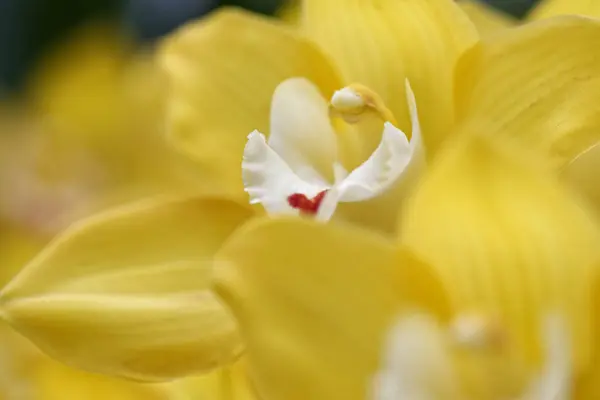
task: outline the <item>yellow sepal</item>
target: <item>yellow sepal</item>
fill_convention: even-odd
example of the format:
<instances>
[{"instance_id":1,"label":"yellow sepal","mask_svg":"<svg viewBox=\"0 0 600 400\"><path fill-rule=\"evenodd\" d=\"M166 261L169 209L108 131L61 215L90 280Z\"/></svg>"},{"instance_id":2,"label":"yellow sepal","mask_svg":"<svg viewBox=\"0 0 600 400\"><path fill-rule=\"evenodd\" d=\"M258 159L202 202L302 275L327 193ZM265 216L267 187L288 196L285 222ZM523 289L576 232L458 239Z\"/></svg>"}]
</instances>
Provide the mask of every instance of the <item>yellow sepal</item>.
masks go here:
<instances>
[{"instance_id":1,"label":"yellow sepal","mask_svg":"<svg viewBox=\"0 0 600 400\"><path fill-rule=\"evenodd\" d=\"M278 21L240 10L225 8L197 22L185 26L168 38L159 52L159 59L167 75L170 87L168 102L167 123L170 138L177 147L193 157L197 162L204 180L235 194L243 196L240 170L243 150L248 134L256 129L268 134L271 98L277 85L288 78L305 76L320 88L325 98L330 98L334 91L342 86L337 74L325 56L311 43L295 31Z\"/></svg>"},{"instance_id":2,"label":"yellow sepal","mask_svg":"<svg viewBox=\"0 0 600 400\"><path fill-rule=\"evenodd\" d=\"M239 322L247 347L248 367L258 392L268 399L306 400L334 399L363 400L379 364L382 346L386 333L398 314L409 308L420 307L443 319L450 314L444 292L429 268L398 250L393 242L371 232L350 226L318 223L301 219L264 219L251 222L239 231L226 243L217 256L218 268L216 276L218 293L231 308Z\"/></svg>"},{"instance_id":3,"label":"yellow sepal","mask_svg":"<svg viewBox=\"0 0 600 400\"><path fill-rule=\"evenodd\" d=\"M77 223L54 241L1 291L0 298L0 313L11 325L49 355L69 365L91 371L141 380L162 380L209 369L230 362L241 352L241 344L235 321L210 290L213 267L213 255L231 232L252 215L251 210L236 203L216 198L186 198L182 199L152 199L119 208Z\"/></svg>"}]
</instances>

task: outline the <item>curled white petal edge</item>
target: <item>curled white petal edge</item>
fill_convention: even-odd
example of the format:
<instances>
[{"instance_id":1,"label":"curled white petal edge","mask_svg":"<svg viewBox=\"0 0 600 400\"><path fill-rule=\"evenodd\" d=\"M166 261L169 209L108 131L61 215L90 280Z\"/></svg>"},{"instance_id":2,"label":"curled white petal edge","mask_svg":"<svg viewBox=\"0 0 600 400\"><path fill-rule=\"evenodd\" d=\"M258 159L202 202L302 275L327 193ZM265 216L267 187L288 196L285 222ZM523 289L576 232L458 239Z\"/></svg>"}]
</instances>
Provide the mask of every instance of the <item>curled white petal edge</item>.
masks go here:
<instances>
[{"instance_id":1,"label":"curled white petal edge","mask_svg":"<svg viewBox=\"0 0 600 400\"><path fill-rule=\"evenodd\" d=\"M287 197L294 193L302 193L309 197L313 197L326 188L315 184L308 183L295 174L285 161L267 144L265 136L256 130L249 134L244 150L242 165L242 178L245 190L250 197L250 204L261 203L267 212L273 214L288 214L297 215L299 211L291 207L287 201Z\"/></svg>"},{"instance_id":2,"label":"curled white petal edge","mask_svg":"<svg viewBox=\"0 0 600 400\"><path fill-rule=\"evenodd\" d=\"M525 394L521 398L521 400L571 400L571 394L572 372L570 339L564 319L552 314L546 318L544 322L543 331L546 359L545 366L539 378Z\"/></svg>"},{"instance_id":3,"label":"curled white petal edge","mask_svg":"<svg viewBox=\"0 0 600 400\"><path fill-rule=\"evenodd\" d=\"M406 92L412 124L412 133L410 143L404 133L389 122L385 122L381 142L368 160L353 171L339 185L339 202L355 202L369 200L379 195L394 185L411 163L416 163L421 161L424 155L421 140L421 130L415 96L407 79L406 82Z\"/></svg>"}]
</instances>

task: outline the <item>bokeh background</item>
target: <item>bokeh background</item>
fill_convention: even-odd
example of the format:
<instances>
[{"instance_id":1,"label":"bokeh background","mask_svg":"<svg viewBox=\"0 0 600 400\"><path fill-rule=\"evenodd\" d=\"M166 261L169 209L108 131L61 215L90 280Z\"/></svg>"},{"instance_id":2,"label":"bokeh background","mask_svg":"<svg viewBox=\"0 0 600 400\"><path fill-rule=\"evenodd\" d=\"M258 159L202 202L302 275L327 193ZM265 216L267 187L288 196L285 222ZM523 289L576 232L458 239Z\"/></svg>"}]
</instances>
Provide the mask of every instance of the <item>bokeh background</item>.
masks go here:
<instances>
[{"instance_id":1,"label":"bokeh background","mask_svg":"<svg viewBox=\"0 0 600 400\"><path fill-rule=\"evenodd\" d=\"M148 43L171 31L187 20L196 18L222 5L235 5L266 14L272 14L283 4L284 0L46 0L0 0L0 80L2 91L13 93L21 89L25 83L29 72L50 49L64 40L79 27L87 22L97 20L111 20L142 43ZM523 16L537 0L481 0L492 6L518 17Z\"/></svg>"},{"instance_id":2,"label":"bokeh background","mask_svg":"<svg viewBox=\"0 0 600 400\"><path fill-rule=\"evenodd\" d=\"M151 50L161 37L185 23L224 5L235 5L265 14L278 14L286 4L281 0L0 0L0 287L4 284L55 235L74 220L103 208L137 198L173 190L193 189L202 185L189 164L165 145L160 116L163 84L160 73L152 61ZM177 400L196 399L192 384L168 388L143 386L76 371L50 360L5 326L0 325L0 400L144 399ZM487 4L520 18L534 5L535 0L487 0Z\"/></svg>"}]
</instances>

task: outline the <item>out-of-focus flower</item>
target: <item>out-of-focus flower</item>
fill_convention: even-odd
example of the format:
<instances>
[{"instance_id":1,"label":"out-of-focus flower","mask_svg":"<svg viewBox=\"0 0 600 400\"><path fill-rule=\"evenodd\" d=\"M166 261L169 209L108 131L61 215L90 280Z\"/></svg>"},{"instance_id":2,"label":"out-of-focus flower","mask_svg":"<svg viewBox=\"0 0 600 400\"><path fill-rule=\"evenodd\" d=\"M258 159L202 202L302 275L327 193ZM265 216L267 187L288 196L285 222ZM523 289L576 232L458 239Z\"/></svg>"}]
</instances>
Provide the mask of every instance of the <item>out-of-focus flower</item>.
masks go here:
<instances>
[{"instance_id":1,"label":"out-of-focus flower","mask_svg":"<svg viewBox=\"0 0 600 400\"><path fill-rule=\"evenodd\" d=\"M184 166L164 142L160 122L162 80L149 55L136 53L126 38L115 34L115 30L107 26L87 26L66 44L59 47L41 62L37 71L32 77L24 98L2 104L0 116L0 257L0 280L3 285L48 242L51 237L74 221L99 209L137 197L174 190L191 181L185 175ZM149 399L168 399L169 393L163 389L123 382L115 379L90 375L58 364L36 350L2 326L0 340L5 351L0 354L0 361L3 379L0 383L0 397L8 399L78 399L82 398Z\"/></svg>"},{"instance_id":2,"label":"out-of-focus flower","mask_svg":"<svg viewBox=\"0 0 600 400\"><path fill-rule=\"evenodd\" d=\"M182 186L185 179L181 162L164 143L161 121L161 115L164 86L159 72L148 54L135 52L127 38L115 33L116 28L109 26L86 26L68 42L43 59L30 80L29 88L21 102L7 105L0 116L0 129L2 134L0 190L3 194L0 215L32 230L51 235L82 215L109 204Z\"/></svg>"},{"instance_id":3,"label":"out-of-focus flower","mask_svg":"<svg viewBox=\"0 0 600 400\"><path fill-rule=\"evenodd\" d=\"M476 31L457 5L451 0L360 1L305 0L300 29L238 11L226 10L174 34L165 44L162 61L170 77L169 124L173 141L198 161L200 174L219 196L147 201L120 208L75 224L27 266L1 293L4 318L43 350L70 365L107 374L154 381L244 362L251 382L265 398L363 398L367 374L376 372L378 343L397 310L396 295L423 299L423 311L437 315L437 302L450 289L447 315L458 316L481 302L485 319L497 311L503 328L516 338L501 349L517 355L516 376L490 388L524 390L523 376L533 383L538 359L529 352L541 343L529 323L544 312L534 301L547 301L568 328L580 329L583 319L567 300L565 265L575 269L572 290L590 278L588 264L596 261L596 226L543 175L510 158L502 143L514 141L531 152L531 162L551 175L598 140L600 117L595 105L600 103L600 60L593 55L600 38L599 21L565 16L478 39ZM398 211L409 190L389 200L388 207L364 201L360 211L327 225L296 216L292 218L269 217L234 231L261 212L250 208L241 170L258 172L257 163L244 164L244 147L253 129L271 133L268 140L255 133L262 155L276 153L286 163L262 168L262 178L245 186L254 195L284 187L291 174L273 184L258 186L295 163L303 174L319 167L322 140L337 140L339 160L349 172L371 157L394 161L400 147L386 146L384 126L393 125L406 151L411 144L402 132L418 132L416 110L427 160L435 165L401 214L400 241L431 269L423 285L418 268L402 268L401 290L384 289L379 281L391 284L397 252L394 241ZM294 331L307 333L306 340L335 341L337 332L349 338L308 352ZM492 279L512 270L542 275L541 292L518 276ZM302 305L287 316L288 301L321 302L326 315ZM466 291L489 283L509 286L506 293ZM300 189L301 199L303 212L321 204ZM436 157L455 140L463 145L439 162ZM213 270L218 270L221 298L212 291ZM338 286L362 301L335 295ZM466 284L453 289L451 281L464 274ZM287 276L299 276L298 287L287 286ZM585 346L589 338L577 331L572 336ZM372 190L380 179L370 179L361 189ZM287 353L285 360L272 357L275 348ZM532 348L523 346L526 335L534 336ZM503 373L514 365L500 358ZM315 321L328 329L310 331ZM375 157L382 142L385 158ZM320 352L323 365L311 358ZM579 369L580 350L573 352ZM515 304L528 311L518 315ZM478 385L489 376L475 377ZM248 342L248 358L241 357Z\"/></svg>"},{"instance_id":4,"label":"out-of-focus flower","mask_svg":"<svg viewBox=\"0 0 600 400\"><path fill-rule=\"evenodd\" d=\"M598 370L597 301L594 291L598 278L600 229L573 195L564 189L533 155L511 148L511 143L474 134L457 138L434 162L405 209L398 242L355 227L319 224L305 219L260 219L238 230L216 256L219 294L233 310L244 335L249 370L261 399L363 399L394 400L411 398L468 399L530 398L535 399L592 399L589 376Z\"/></svg>"}]
</instances>

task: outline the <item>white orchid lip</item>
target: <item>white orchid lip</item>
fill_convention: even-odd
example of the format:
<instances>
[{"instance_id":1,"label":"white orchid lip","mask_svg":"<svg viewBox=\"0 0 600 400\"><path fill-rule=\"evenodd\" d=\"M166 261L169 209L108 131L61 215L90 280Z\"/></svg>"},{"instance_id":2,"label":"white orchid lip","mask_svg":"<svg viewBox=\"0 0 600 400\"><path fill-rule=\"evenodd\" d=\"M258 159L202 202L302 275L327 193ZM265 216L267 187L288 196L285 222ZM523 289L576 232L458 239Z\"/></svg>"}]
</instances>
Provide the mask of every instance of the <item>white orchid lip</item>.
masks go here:
<instances>
[{"instance_id":1,"label":"white orchid lip","mask_svg":"<svg viewBox=\"0 0 600 400\"><path fill-rule=\"evenodd\" d=\"M313 84L303 78L294 78L283 82L276 90L273 99L271 118L271 133L268 141L262 133L255 131L248 136L242 162L242 177L245 190L249 195L251 204L261 203L269 214L287 214L312 216L318 220L326 221L331 218L340 202L359 202L371 199L390 189L401 177L420 149L421 144L419 123L414 95L408 83L406 89L412 124L412 137L409 143L406 135L389 121L385 122L380 144L368 159L353 171L347 172L336 158L337 152L336 135L328 116L328 104ZM333 95L332 104L342 107L352 107L364 105L362 97L347 87ZM321 170L323 165L333 170L334 182L327 180L317 164L320 160Z\"/></svg>"}]
</instances>

